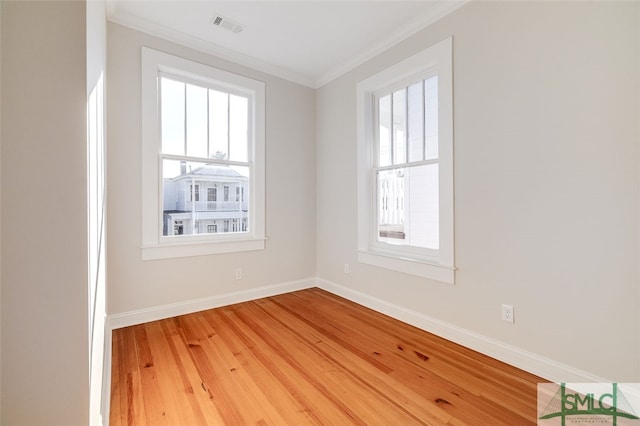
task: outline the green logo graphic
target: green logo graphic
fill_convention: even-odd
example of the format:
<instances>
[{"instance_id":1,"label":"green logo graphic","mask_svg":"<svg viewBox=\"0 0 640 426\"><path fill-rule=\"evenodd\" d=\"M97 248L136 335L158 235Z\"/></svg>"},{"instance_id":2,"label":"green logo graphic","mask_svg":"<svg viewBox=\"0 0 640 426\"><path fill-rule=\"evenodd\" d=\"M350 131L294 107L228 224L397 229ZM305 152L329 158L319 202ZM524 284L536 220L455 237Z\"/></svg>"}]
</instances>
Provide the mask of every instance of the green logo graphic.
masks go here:
<instances>
[{"instance_id":1,"label":"green logo graphic","mask_svg":"<svg viewBox=\"0 0 640 426\"><path fill-rule=\"evenodd\" d=\"M617 426L619 419L625 419L636 420L640 419L636 414L625 396L618 388L618 383L611 384L611 391L607 391L581 393L568 388L566 383L562 383L557 391L538 419L543 420L555 418L560 418L562 426L565 426L567 418L573 423L594 423L594 419L603 419L603 416L609 417L612 425Z\"/></svg>"}]
</instances>

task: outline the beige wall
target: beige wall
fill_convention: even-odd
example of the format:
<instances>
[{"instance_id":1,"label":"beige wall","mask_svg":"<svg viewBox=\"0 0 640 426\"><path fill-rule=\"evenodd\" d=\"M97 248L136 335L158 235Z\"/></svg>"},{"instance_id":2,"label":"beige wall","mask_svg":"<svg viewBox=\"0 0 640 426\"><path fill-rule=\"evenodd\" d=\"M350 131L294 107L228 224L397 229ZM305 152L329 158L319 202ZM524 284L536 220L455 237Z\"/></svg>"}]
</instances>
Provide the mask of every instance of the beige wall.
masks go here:
<instances>
[{"instance_id":1,"label":"beige wall","mask_svg":"<svg viewBox=\"0 0 640 426\"><path fill-rule=\"evenodd\" d=\"M89 418L89 364L86 205L86 97L85 4L81 2L2 2L2 163L1 167L2 219L2 424L7 425L87 425Z\"/></svg>"},{"instance_id":2,"label":"beige wall","mask_svg":"<svg viewBox=\"0 0 640 426\"><path fill-rule=\"evenodd\" d=\"M108 244L109 313L114 314L307 278L317 276L396 305L613 380L640 381L639 194L638 182L640 6L636 3L503 3L474 2L346 75L315 91L113 24L108 24ZM86 12L83 2L1 2L1 6L0 201L0 284L2 424L87 425L89 401L85 110L87 93ZM140 47L144 45L267 82L267 250L256 252L142 262L140 258ZM454 74L457 285L449 286L361 264L356 262L355 83L450 35L454 36ZM499 321L499 304L514 304L516 325ZM234 281L235 267L244 268L244 280ZM351 264L351 275L343 275L343 263ZM56 186L42 187L42 182L56 182ZM49 206L43 220L42 206Z\"/></svg>"},{"instance_id":3,"label":"beige wall","mask_svg":"<svg viewBox=\"0 0 640 426\"><path fill-rule=\"evenodd\" d=\"M109 22L108 27L108 174L107 249L108 313L115 314L251 289L266 285L277 284L313 277L315 272L315 93L311 89L221 60L211 56ZM269 238L265 250L252 252L150 261L141 261L141 159L140 50L142 45L266 82L266 231ZM237 281L233 278L236 267L243 268L244 279Z\"/></svg>"},{"instance_id":4,"label":"beige wall","mask_svg":"<svg viewBox=\"0 0 640 426\"><path fill-rule=\"evenodd\" d=\"M571 3L473 2L319 90L317 97L317 262L318 276L381 300L611 380L640 381L638 235L639 229L639 62L639 3ZM454 104L456 285L447 285L356 263L356 86L357 82L451 35L454 41ZM514 304L516 324L500 322L501 303ZM351 263L351 275L343 274L343 264Z\"/></svg>"}]
</instances>

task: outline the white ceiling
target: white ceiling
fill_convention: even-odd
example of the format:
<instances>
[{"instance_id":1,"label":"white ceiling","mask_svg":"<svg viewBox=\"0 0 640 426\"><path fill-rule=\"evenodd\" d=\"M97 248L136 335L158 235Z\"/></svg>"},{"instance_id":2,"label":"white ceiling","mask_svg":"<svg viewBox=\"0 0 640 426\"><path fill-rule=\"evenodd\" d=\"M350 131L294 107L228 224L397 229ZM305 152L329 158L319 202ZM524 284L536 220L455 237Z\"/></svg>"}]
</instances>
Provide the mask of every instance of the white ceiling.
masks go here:
<instances>
[{"instance_id":1,"label":"white ceiling","mask_svg":"<svg viewBox=\"0 0 640 426\"><path fill-rule=\"evenodd\" d=\"M225 1L107 0L107 12L109 20L159 36L311 87L317 88L423 28L465 3L468 0L451 0L323 1ZM237 34L210 24L211 17L218 14L244 25L243 31Z\"/></svg>"}]
</instances>

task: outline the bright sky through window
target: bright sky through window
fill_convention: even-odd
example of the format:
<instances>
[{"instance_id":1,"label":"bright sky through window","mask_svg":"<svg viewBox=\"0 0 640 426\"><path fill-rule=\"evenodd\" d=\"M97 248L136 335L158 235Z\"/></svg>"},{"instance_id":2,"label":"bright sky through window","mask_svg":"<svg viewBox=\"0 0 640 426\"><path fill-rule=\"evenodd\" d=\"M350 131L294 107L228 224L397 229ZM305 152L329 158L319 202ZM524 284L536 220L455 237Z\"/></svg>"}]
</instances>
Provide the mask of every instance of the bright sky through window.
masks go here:
<instances>
[{"instance_id":1,"label":"bright sky through window","mask_svg":"<svg viewBox=\"0 0 640 426\"><path fill-rule=\"evenodd\" d=\"M144 47L141 54L142 100L142 260L262 250L265 246L265 83L247 77L166 53ZM225 186L228 194L225 200Z\"/></svg>"},{"instance_id":2,"label":"bright sky through window","mask_svg":"<svg viewBox=\"0 0 640 426\"><path fill-rule=\"evenodd\" d=\"M239 197L240 193L249 193L249 180L251 169L248 163L249 123L249 98L225 92L170 76L160 76L161 141L162 151L163 236L168 237L213 233L220 229L225 233L247 232L251 227L249 213L249 200ZM207 200L199 194L217 193L220 187L223 191L223 200ZM236 226L230 227L218 226L231 219ZM229 200L230 187L238 195L237 199Z\"/></svg>"},{"instance_id":3,"label":"bright sky through window","mask_svg":"<svg viewBox=\"0 0 640 426\"><path fill-rule=\"evenodd\" d=\"M182 156L206 158L244 162L248 161L248 98L214 90L166 77L161 77L161 115L162 153ZM162 172L165 179L180 174L180 162L167 162ZM235 171L247 171L242 168Z\"/></svg>"}]
</instances>

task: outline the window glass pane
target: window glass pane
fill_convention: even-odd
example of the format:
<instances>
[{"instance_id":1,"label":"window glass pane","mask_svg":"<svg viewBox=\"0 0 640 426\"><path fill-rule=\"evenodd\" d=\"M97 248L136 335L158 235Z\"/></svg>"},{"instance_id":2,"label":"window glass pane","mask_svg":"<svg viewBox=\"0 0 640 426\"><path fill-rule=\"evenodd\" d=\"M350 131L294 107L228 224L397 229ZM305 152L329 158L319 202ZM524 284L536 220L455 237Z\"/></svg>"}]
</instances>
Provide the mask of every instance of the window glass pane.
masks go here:
<instances>
[{"instance_id":1,"label":"window glass pane","mask_svg":"<svg viewBox=\"0 0 640 426\"><path fill-rule=\"evenodd\" d=\"M187 84L186 91L186 111L187 117L186 121L187 135L187 156L207 157L207 122L208 118L207 111L207 89L205 88L189 84Z\"/></svg>"},{"instance_id":2,"label":"window glass pane","mask_svg":"<svg viewBox=\"0 0 640 426\"><path fill-rule=\"evenodd\" d=\"M406 139L407 131L406 127L407 123L406 106L406 88L393 93L393 160L393 164L401 164L406 162Z\"/></svg>"},{"instance_id":3,"label":"window glass pane","mask_svg":"<svg viewBox=\"0 0 640 426\"><path fill-rule=\"evenodd\" d=\"M228 160L228 118L229 94L213 90L209 90L209 150L211 158Z\"/></svg>"},{"instance_id":4,"label":"window glass pane","mask_svg":"<svg viewBox=\"0 0 640 426\"><path fill-rule=\"evenodd\" d=\"M189 201L200 201L199 197L199 193L200 185L196 184L194 185L190 185L189 190Z\"/></svg>"},{"instance_id":5,"label":"window glass pane","mask_svg":"<svg viewBox=\"0 0 640 426\"><path fill-rule=\"evenodd\" d=\"M248 99L240 96L230 95L230 126L229 130L230 142L230 159L234 161L248 161Z\"/></svg>"},{"instance_id":6,"label":"window glass pane","mask_svg":"<svg viewBox=\"0 0 640 426\"><path fill-rule=\"evenodd\" d=\"M184 129L185 100L185 84L177 81L162 77L161 80L161 128L162 152L167 154L184 155L184 147L185 149L184 138L185 134Z\"/></svg>"},{"instance_id":7,"label":"window glass pane","mask_svg":"<svg viewBox=\"0 0 640 426\"><path fill-rule=\"evenodd\" d=\"M434 159L438 158L438 77L435 76L425 80L425 112L426 121L425 126L426 132L425 137L426 141L426 159Z\"/></svg>"},{"instance_id":8,"label":"window glass pane","mask_svg":"<svg viewBox=\"0 0 640 426\"><path fill-rule=\"evenodd\" d=\"M381 171L378 172L377 181L378 239L378 240L395 244L405 244L404 217L404 198L405 194L404 190L405 178L404 180L405 168Z\"/></svg>"},{"instance_id":9,"label":"window glass pane","mask_svg":"<svg viewBox=\"0 0 640 426\"><path fill-rule=\"evenodd\" d=\"M409 241L411 245L433 249L439 249L439 181L438 164L432 164L408 168L408 193L411 200L410 206L406 212L408 225L410 229L408 233L410 236Z\"/></svg>"},{"instance_id":10,"label":"window glass pane","mask_svg":"<svg viewBox=\"0 0 640 426\"><path fill-rule=\"evenodd\" d=\"M387 166L391 164L391 96L387 95L379 99L378 105L379 113L378 122L379 120L379 127L378 142L379 150L378 165L382 167Z\"/></svg>"},{"instance_id":11,"label":"window glass pane","mask_svg":"<svg viewBox=\"0 0 640 426\"><path fill-rule=\"evenodd\" d=\"M432 249L439 249L439 204L438 165L432 164L413 167L381 171L377 172L377 193L378 226L377 233L378 241L398 245L414 246Z\"/></svg>"},{"instance_id":12,"label":"window glass pane","mask_svg":"<svg viewBox=\"0 0 640 426\"><path fill-rule=\"evenodd\" d=\"M248 193L249 189L249 167L229 166L211 163L202 163L163 159L163 236L188 235L227 232L248 232L250 226L225 228L223 223L249 223L249 206L248 197L237 200L235 196L229 198L228 191ZM228 196L222 197L223 191Z\"/></svg>"},{"instance_id":13,"label":"window glass pane","mask_svg":"<svg viewBox=\"0 0 640 426\"><path fill-rule=\"evenodd\" d=\"M410 162L423 160L424 144L424 113L423 90L422 81L408 87L407 101L408 113L408 141L409 151L408 153Z\"/></svg>"},{"instance_id":14,"label":"window glass pane","mask_svg":"<svg viewBox=\"0 0 640 426\"><path fill-rule=\"evenodd\" d=\"M214 185L207 188L207 201L217 201L217 185Z\"/></svg>"}]
</instances>

